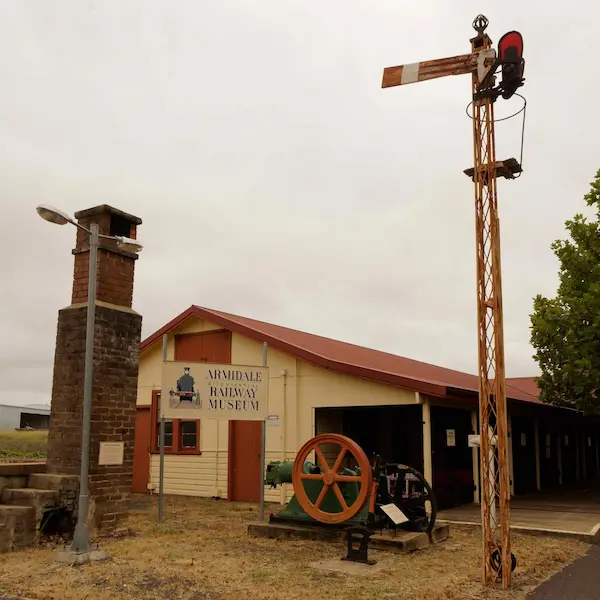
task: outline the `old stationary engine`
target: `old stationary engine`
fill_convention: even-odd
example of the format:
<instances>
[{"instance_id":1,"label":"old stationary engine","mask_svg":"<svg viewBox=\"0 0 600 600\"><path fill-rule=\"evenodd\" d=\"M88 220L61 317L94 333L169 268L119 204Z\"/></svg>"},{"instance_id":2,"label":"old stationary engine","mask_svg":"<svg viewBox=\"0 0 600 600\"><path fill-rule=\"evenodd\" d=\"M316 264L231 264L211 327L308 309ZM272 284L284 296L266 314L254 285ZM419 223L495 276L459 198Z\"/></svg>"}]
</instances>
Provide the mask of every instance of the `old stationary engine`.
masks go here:
<instances>
[{"instance_id":1,"label":"old stationary engine","mask_svg":"<svg viewBox=\"0 0 600 600\"><path fill-rule=\"evenodd\" d=\"M285 483L293 483L294 495L288 505L276 515L271 515L270 522L290 522L337 527L364 526L372 530L400 528L430 533L434 527L437 509L433 490L421 473L406 465L394 463L383 463L378 455L369 460L361 447L348 437L338 434L321 434L308 441L299 451L294 461L271 462L267 467L266 482L273 487Z\"/></svg>"}]
</instances>

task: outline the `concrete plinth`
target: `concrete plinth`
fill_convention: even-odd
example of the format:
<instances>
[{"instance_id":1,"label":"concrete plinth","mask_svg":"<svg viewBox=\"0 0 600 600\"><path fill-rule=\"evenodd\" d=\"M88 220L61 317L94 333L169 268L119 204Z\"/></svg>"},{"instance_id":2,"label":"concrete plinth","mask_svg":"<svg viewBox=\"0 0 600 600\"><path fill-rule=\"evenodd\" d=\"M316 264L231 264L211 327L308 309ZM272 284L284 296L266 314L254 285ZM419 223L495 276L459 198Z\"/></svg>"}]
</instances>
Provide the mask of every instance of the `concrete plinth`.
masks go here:
<instances>
[{"instance_id":1,"label":"concrete plinth","mask_svg":"<svg viewBox=\"0 0 600 600\"><path fill-rule=\"evenodd\" d=\"M95 549L88 552L77 552L70 550L63 550L57 553L56 557L56 561L64 564L75 565L79 565L107 560L109 557L107 553L99 549Z\"/></svg>"},{"instance_id":2,"label":"concrete plinth","mask_svg":"<svg viewBox=\"0 0 600 600\"><path fill-rule=\"evenodd\" d=\"M260 522L248 524L248 533L252 536L286 540L305 540L335 542L346 542L346 534L344 530L317 526L307 526L284 523L268 523ZM410 532L400 530L395 533L384 533L372 535L369 542L369 548L407 553L424 548L433 543L445 540L449 535L449 525L436 524L431 534Z\"/></svg>"},{"instance_id":3,"label":"concrete plinth","mask_svg":"<svg viewBox=\"0 0 600 600\"><path fill-rule=\"evenodd\" d=\"M370 565L356 562L345 561L338 559L318 561L309 564L310 567L315 569L329 571L338 572L353 575L366 576L375 574L383 570L388 566L387 562L383 561L378 562L374 565Z\"/></svg>"}]
</instances>

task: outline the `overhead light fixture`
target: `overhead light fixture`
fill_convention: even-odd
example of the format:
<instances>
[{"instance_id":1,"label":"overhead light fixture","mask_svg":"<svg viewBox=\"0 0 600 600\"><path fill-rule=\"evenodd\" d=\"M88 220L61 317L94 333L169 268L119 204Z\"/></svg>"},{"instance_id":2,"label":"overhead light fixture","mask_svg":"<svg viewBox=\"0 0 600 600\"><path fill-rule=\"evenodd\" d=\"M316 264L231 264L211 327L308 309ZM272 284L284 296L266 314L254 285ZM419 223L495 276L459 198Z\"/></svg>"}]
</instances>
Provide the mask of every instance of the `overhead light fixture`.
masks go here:
<instances>
[{"instance_id":1,"label":"overhead light fixture","mask_svg":"<svg viewBox=\"0 0 600 600\"><path fill-rule=\"evenodd\" d=\"M66 213L52 206L46 204L38 205L36 209L39 216L45 220L52 223L60 225L64 225L68 223L73 223L72 218Z\"/></svg>"}]
</instances>

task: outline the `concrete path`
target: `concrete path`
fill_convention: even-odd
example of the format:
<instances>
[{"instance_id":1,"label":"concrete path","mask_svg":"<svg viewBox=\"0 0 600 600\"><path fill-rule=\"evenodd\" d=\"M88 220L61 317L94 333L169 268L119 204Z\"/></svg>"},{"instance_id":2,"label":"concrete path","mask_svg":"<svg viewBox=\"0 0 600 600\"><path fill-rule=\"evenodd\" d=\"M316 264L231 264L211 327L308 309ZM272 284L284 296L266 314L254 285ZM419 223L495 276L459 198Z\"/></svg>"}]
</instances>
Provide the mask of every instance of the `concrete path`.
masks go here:
<instances>
[{"instance_id":1,"label":"concrete path","mask_svg":"<svg viewBox=\"0 0 600 600\"><path fill-rule=\"evenodd\" d=\"M527 600L597 600L600 596L600 547L594 545L586 554L549 579L527 596Z\"/></svg>"},{"instance_id":2,"label":"concrete path","mask_svg":"<svg viewBox=\"0 0 600 600\"><path fill-rule=\"evenodd\" d=\"M511 502L511 528L518 530L579 537L590 542L600 542L600 496L597 491L580 490L576 492L544 494L536 494L513 498ZM437 518L440 522L479 525L481 520L480 505L470 504L438 512Z\"/></svg>"}]
</instances>

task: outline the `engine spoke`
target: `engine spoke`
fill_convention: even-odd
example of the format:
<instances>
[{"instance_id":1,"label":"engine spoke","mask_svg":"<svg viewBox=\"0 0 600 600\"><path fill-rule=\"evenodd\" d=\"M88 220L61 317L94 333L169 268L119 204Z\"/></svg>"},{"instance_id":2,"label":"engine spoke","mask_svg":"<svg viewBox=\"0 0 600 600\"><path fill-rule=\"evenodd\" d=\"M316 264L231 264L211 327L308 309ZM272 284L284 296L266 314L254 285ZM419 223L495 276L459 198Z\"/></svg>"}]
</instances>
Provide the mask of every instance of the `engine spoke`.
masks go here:
<instances>
[{"instance_id":1,"label":"engine spoke","mask_svg":"<svg viewBox=\"0 0 600 600\"><path fill-rule=\"evenodd\" d=\"M340 469L342 463L345 456L347 452L347 448L343 447L340 452L334 464L333 469L332 467L333 472L337 474Z\"/></svg>"},{"instance_id":2,"label":"engine spoke","mask_svg":"<svg viewBox=\"0 0 600 600\"><path fill-rule=\"evenodd\" d=\"M340 504L343 511L347 511L348 510L348 506L342 493L337 482L333 482L333 489L336 496Z\"/></svg>"},{"instance_id":3,"label":"engine spoke","mask_svg":"<svg viewBox=\"0 0 600 600\"><path fill-rule=\"evenodd\" d=\"M328 484L324 484L319 495L316 500L314 504L316 508L319 508L324 499L326 494L330 487L326 485Z\"/></svg>"},{"instance_id":4,"label":"engine spoke","mask_svg":"<svg viewBox=\"0 0 600 600\"><path fill-rule=\"evenodd\" d=\"M321 462L321 465L323 469L327 472L331 470L331 469L320 448L319 445L315 445L314 449L317 458L317 462Z\"/></svg>"},{"instance_id":5,"label":"engine spoke","mask_svg":"<svg viewBox=\"0 0 600 600\"><path fill-rule=\"evenodd\" d=\"M345 475L337 474L337 472L334 476L334 480L338 482L361 482L362 478L359 476Z\"/></svg>"}]
</instances>

